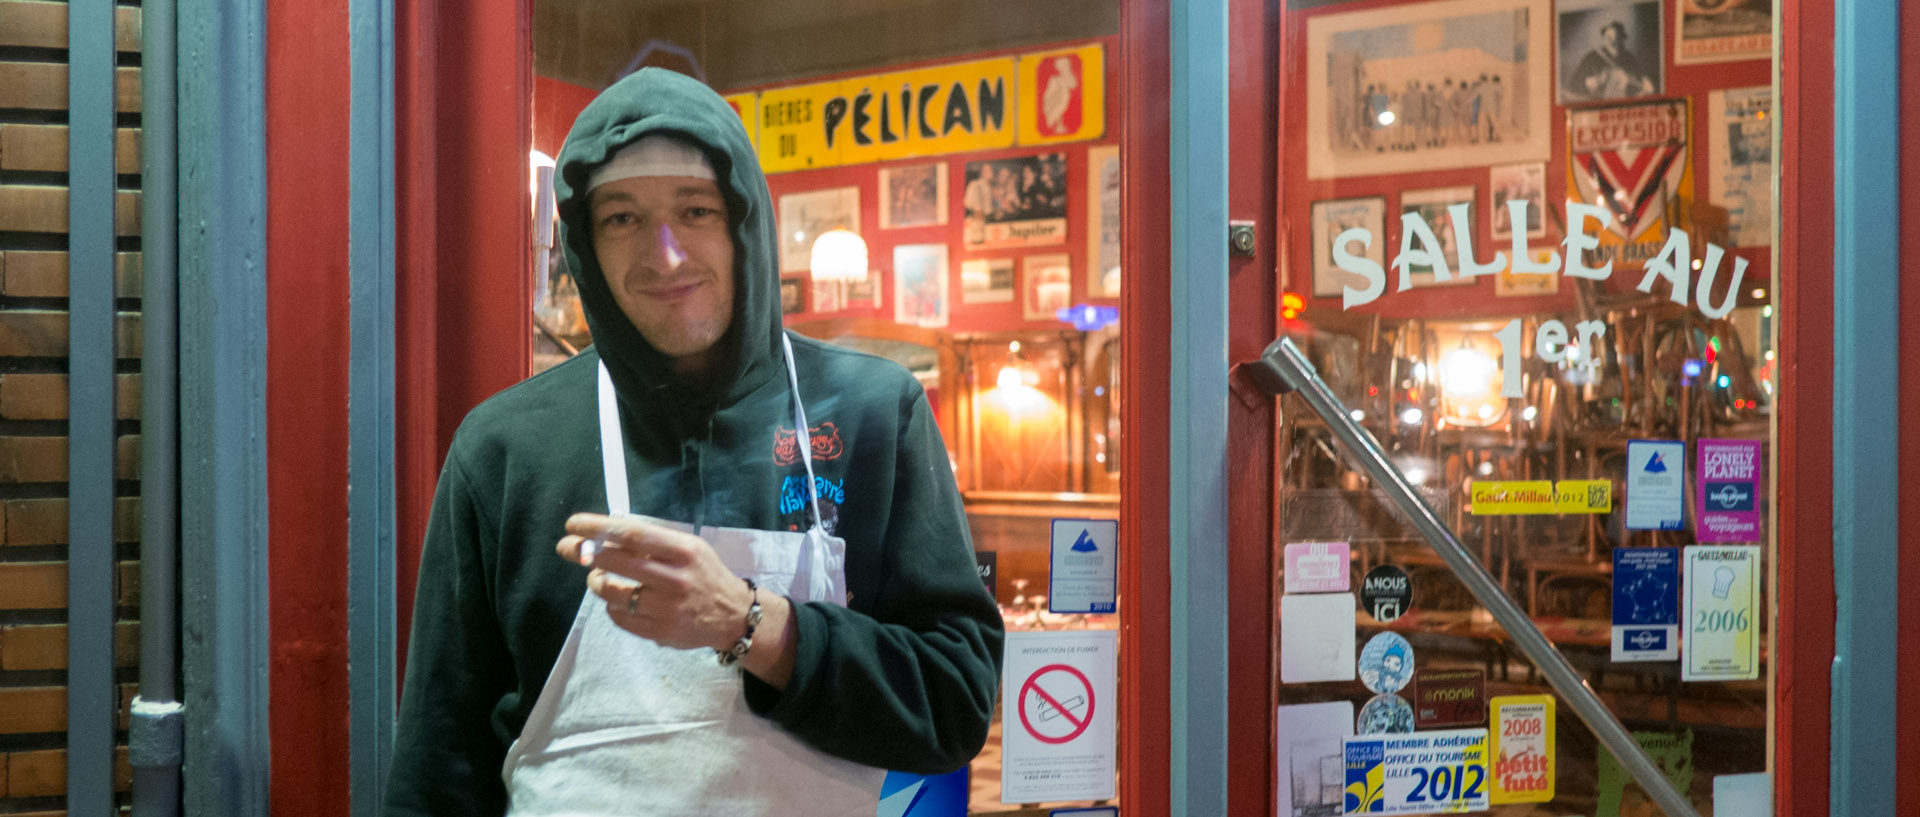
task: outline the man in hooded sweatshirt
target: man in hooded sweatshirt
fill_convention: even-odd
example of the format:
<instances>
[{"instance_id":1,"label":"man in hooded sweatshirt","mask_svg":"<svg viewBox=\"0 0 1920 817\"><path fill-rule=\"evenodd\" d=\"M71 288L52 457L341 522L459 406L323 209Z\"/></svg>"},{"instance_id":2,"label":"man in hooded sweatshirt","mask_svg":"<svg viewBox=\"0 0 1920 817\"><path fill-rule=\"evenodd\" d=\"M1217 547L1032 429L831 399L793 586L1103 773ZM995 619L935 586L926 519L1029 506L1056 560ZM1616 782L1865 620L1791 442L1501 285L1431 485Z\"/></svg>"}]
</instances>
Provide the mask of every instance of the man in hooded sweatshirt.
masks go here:
<instances>
[{"instance_id":1,"label":"man in hooded sweatshirt","mask_svg":"<svg viewBox=\"0 0 1920 817\"><path fill-rule=\"evenodd\" d=\"M935 775L965 766L984 744L995 699L1004 633L998 611L978 580L958 491L924 391L906 370L880 359L784 333L778 301L777 236L768 188L738 117L714 91L678 73L646 68L607 88L578 118L559 157L555 183L564 245L596 344L573 359L494 396L467 415L447 454L426 536L387 801L389 814L874 814L886 770Z\"/></svg>"}]
</instances>

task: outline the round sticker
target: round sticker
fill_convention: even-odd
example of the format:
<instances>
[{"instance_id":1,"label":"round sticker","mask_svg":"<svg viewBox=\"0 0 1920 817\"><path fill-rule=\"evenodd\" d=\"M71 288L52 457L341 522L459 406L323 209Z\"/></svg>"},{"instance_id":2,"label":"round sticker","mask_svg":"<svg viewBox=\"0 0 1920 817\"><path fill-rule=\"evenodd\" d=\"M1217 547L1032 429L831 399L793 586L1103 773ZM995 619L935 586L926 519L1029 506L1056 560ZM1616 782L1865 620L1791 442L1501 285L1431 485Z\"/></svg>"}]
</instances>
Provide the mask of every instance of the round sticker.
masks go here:
<instances>
[{"instance_id":1,"label":"round sticker","mask_svg":"<svg viewBox=\"0 0 1920 817\"><path fill-rule=\"evenodd\" d=\"M1370 639L1361 652L1358 661L1359 676L1365 687L1371 691L1383 694L1395 693L1406 687L1413 675L1414 665L1413 649L1404 637L1394 632L1382 632Z\"/></svg>"},{"instance_id":2,"label":"round sticker","mask_svg":"<svg viewBox=\"0 0 1920 817\"><path fill-rule=\"evenodd\" d=\"M1396 620L1411 609L1412 590L1408 574L1399 567L1391 565L1381 565L1368 572L1362 581L1361 598L1364 611L1380 623L1388 623Z\"/></svg>"},{"instance_id":3,"label":"round sticker","mask_svg":"<svg viewBox=\"0 0 1920 817\"><path fill-rule=\"evenodd\" d=\"M1410 733L1414 731L1415 723L1413 710L1406 700L1395 694L1387 693L1378 695L1368 701L1361 709L1356 722L1356 733L1362 735L1396 733Z\"/></svg>"}]
</instances>

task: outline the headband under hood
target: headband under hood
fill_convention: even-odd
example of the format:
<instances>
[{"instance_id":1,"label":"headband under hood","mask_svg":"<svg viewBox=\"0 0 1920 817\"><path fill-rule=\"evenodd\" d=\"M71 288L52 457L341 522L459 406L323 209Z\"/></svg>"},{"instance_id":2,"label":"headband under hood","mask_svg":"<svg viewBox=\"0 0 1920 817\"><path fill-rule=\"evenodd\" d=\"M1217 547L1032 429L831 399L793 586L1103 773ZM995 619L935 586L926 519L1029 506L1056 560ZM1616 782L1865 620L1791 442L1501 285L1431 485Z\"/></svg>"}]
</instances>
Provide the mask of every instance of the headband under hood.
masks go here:
<instances>
[{"instance_id":1,"label":"headband under hood","mask_svg":"<svg viewBox=\"0 0 1920 817\"><path fill-rule=\"evenodd\" d=\"M569 267L578 278L584 312L598 352L624 402L637 412L708 412L732 402L779 369L781 318L778 301L778 262L775 225L767 183L738 114L713 90L693 78L666 69L644 68L606 88L578 116L558 158L554 184L561 221L561 241ZM590 176L622 148L653 132L674 135L706 151L727 203L734 245L734 303L731 323L715 351L712 370L694 382L672 376L666 357L645 340L616 302L593 249L588 196ZM636 399L668 389L659 400Z\"/></svg>"}]
</instances>

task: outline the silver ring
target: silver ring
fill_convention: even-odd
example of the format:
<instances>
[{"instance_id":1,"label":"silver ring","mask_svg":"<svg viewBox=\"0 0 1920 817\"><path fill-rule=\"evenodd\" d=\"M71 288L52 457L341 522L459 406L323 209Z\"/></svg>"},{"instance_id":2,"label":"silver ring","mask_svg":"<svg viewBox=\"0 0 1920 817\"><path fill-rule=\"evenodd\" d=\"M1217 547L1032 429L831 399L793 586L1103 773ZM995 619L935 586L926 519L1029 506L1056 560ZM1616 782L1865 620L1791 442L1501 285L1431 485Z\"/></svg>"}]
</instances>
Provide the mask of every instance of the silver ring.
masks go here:
<instances>
[{"instance_id":1,"label":"silver ring","mask_svg":"<svg viewBox=\"0 0 1920 817\"><path fill-rule=\"evenodd\" d=\"M636 615L638 610L639 595L643 587L641 583L636 582L627 599L626 612L630 615Z\"/></svg>"}]
</instances>

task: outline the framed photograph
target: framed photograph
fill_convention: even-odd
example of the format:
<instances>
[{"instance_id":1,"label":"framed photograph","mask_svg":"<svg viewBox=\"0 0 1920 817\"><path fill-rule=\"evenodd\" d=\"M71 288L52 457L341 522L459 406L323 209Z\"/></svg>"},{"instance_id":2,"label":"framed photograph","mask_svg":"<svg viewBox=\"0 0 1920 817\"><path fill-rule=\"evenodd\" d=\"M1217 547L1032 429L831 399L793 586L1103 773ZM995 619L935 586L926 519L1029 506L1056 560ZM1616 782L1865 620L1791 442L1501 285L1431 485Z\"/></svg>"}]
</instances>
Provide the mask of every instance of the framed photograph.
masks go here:
<instances>
[{"instance_id":1,"label":"framed photograph","mask_svg":"<svg viewBox=\"0 0 1920 817\"><path fill-rule=\"evenodd\" d=\"M812 244L819 235L839 227L861 234L859 187L844 187L782 195L779 200L780 262L782 272L804 272L810 269Z\"/></svg>"},{"instance_id":2,"label":"framed photograph","mask_svg":"<svg viewBox=\"0 0 1920 817\"><path fill-rule=\"evenodd\" d=\"M1089 298L1116 298L1120 296L1121 170L1119 148L1114 146L1088 148L1087 232L1088 236L1087 292Z\"/></svg>"},{"instance_id":3,"label":"framed photograph","mask_svg":"<svg viewBox=\"0 0 1920 817\"><path fill-rule=\"evenodd\" d=\"M1333 261L1333 242L1345 231L1355 228L1367 230L1372 238L1371 245L1361 251L1359 243L1350 243L1346 249L1356 255L1370 259L1384 268L1386 261L1386 242L1385 223L1386 201L1383 196L1315 202L1312 206L1312 289L1314 297L1340 297L1348 283L1359 287L1363 280L1339 268Z\"/></svg>"},{"instance_id":4,"label":"framed photograph","mask_svg":"<svg viewBox=\"0 0 1920 817\"><path fill-rule=\"evenodd\" d=\"M1676 26L1674 62L1681 65L1770 58L1772 49L1772 26L1773 0L1680 0L1675 4Z\"/></svg>"},{"instance_id":5,"label":"framed photograph","mask_svg":"<svg viewBox=\"0 0 1920 817\"><path fill-rule=\"evenodd\" d=\"M1488 217L1491 228L1491 237L1497 241L1511 240L1514 231L1508 204L1510 200L1519 199L1527 201L1525 233L1530 239L1546 237L1546 165L1542 163L1527 164L1496 166L1490 169Z\"/></svg>"},{"instance_id":6,"label":"framed photograph","mask_svg":"<svg viewBox=\"0 0 1920 817\"><path fill-rule=\"evenodd\" d=\"M947 327L949 317L948 244L897 245L893 250L894 272L894 320L898 323L931 328Z\"/></svg>"},{"instance_id":7,"label":"framed photograph","mask_svg":"<svg viewBox=\"0 0 1920 817\"><path fill-rule=\"evenodd\" d=\"M1507 266L1497 274L1495 290L1496 297L1519 297L1553 295L1558 292L1560 277L1557 273L1537 274L1514 274L1512 260L1510 257ZM1539 263L1547 263L1554 250L1534 250L1535 261Z\"/></svg>"},{"instance_id":8,"label":"framed photograph","mask_svg":"<svg viewBox=\"0 0 1920 817\"><path fill-rule=\"evenodd\" d=\"M1663 16L1660 0L1557 0L1558 102L1563 105L1637 98L1661 95L1664 89Z\"/></svg>"},{"instance_id":9,"label":"framed photograph","mask_svg":"<svg viewBox=\"0 0 1920 817\"><path fill-rule=\"evenodd\" d=\"M879 174L881 202L880 213L881 229L897 229L948 224L947 163L940 162L902 167L882 168Z\"/></svg>"},{"instance_id":10,"label":"framed photograph","mask_svg":"<svg viewBox=\"0 0 1920 817\"><path fill-rule=\"evenodd\" d=\"M1458 237L1462 231L1471 230L1470 215L1473 209L1475 189L1472 185L1456 187L1403 191L1400 197L1400 213L1419 212L1440 243L1440 250L1449 269L1449 281L1437 281L1433 267L1415 264L1410 267L1412 284L1416 287L1472 283L1472 279L1463 279L1459 275L1461 269ZM1468 204L1469 224L1454 224L1448 208L1460 202ZM1394 279L1394 273L1389 270L1389 280Z\"/></svg>"},{"instance_id":11,"label":"framed photograph","mask_svg":"<svg viewBox=\"0 0 1920 817\"><path fill-rule=\"evenodd\" d=\"M970 259L962 262L962 303L968 304L987 303L1008 303L1014 300L1015 288L1014 259L1008 258Z\"/></svg>"},{"instance_id":12,"label":"framed photograph","mask_svg":"<svg viewBox=\"0 0 1920 817\"><path fill-rule=\"evenodd\" d=\"M1058 321L1058 311L1071 305L1071 260L1066 253L1027 256L1023 261L1023 319L1030 321Z\"/></svg>"},{"instance_id":13,"label":"framed photograph","mask_svg":"<svg viewBox=\"0 0 1920 817\"><path fill-rule=\"evenodd\" d=\"M1320 179L1481 166L1519 160L1546 160L1550 147L1550 6L1548 0L1442 0L1312 17L1307 22L1307 165L1309 178Z\"/></svg>"},{"instance_id":14,"label":"framed photograph","mask_svg":"<svg viewBox=\"0 0 1920 817\"><path fill-rule=\"evenodd\" d=\"M851 282L844 282L840 285L842 293L842 308L848 310L867 310L878 309L882 306L879 283L881 275L879 271L872 270L865 281Z\"/></svg>"},{"instance_id":15,"label":"framed photograph","mask_svg":"<svg viewBox=\"0 0 1920 817\"><path fill-rule=\"evenodd\" d=\"M967 163L963 193L964 244L968 249L1057 245L1066 241L1067 185L1067 165L1064 153L1051 153L1001 160Z\"/></svg>"},{"instance_id":16,"label":"framed photograph","mask_svg":"<svg viewBox=\"0 0 1920 817\"><path fill-rule=\"evenodd\" d=\"M806 276L801 275L781 276L780 283L780 294L781 310L783 315L790 315L805 311L805 286Z\"/></svg>"},{"instance_id":17,"label":"framed photograph","mask_svg":"<svg viewBox=\"0 0 1920 817\"><path fill-rule=\"evenodd\" d=\"M1771 242L1772 201L1771 184L1773 159L1771 123L1772 89L1767 86L1714 90L1708 94L1708 155L1711 161L1709 181L1709 203L1727 209L1732 240L1736 245L1746 247L1770 246Z\"/></svg>"}]
</instances>

